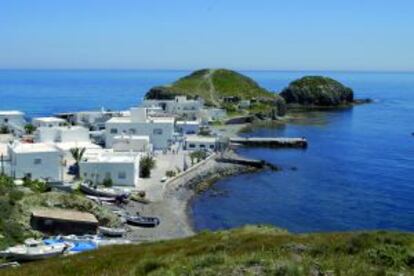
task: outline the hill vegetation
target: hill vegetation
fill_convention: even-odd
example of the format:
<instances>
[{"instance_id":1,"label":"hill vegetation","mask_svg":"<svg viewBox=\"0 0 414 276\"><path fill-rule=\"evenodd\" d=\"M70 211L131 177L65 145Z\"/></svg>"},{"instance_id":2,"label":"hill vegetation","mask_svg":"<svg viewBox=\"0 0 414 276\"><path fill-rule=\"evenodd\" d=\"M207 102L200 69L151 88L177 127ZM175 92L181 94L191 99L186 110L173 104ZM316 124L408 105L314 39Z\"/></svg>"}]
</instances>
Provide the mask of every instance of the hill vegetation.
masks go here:
<instances>
[{"instance_id":1,"label":"hill vegetation","mask_svg":"<svg viewBox=\"0 0 414 276\"><path fill-rule=\"evenodd\" d=\"M280 96L261 87L252 79L237 72L224 69L203 69L194 72L189 75L179 79L170 85L161 86L152 88L146 95L146 99L173 99L178 95L184 95L190 98L200 98L204 99L206 105L225 108L229 111L234 111L235 107L233 104L226 103L226 98L233 98L237 101L242 100L254 100L262 112L276 107L278 115L284 115L285 111L285 102Z\"/></svg>"},{"instance_id":2,"label":"hill vegetation","mask_svg":"<svg viewBox=\"0 0 414 276\"><path fill-rule=\"evenodd\" d=\"M282 91L280 95L285 99L288 104L296 104L312 106L336 106L350 104L354 102L353 91L336 80L327 77L317 76L307 76L300 79L296 80L289 84L289 86Z\"/></svg>"},{"instance_id":3,"label":"hill vegetation","mask_svg":"<svg viewBox=\"0 0 414 276\"><path fill-rule=\"evenodd\" d=\"M398 275L412 275L414 271L414 234L402 233L374 232L366 233L341 233L294 235L279 229L268 227L246 227L239 229L214 233L204 232L190 238L137 245L126 245L103 248L99 250L69 257L53 259L41 262L27 264L19 268L5 271L4 275L157 275Z\"/></svg>"},{"instance_id":4,"label":"hill vegetation","mask_svg":"<svg viewBox=\"0 0 414 276\"><path fill-rule=\"evenodd\" d=\"M31 213L34 208L44 207L70 209L89 212L93 213L101 224L108 225L116 225L120 223L118 217L111 212L105 209L83 196L76 193L46 192L46 187L42 182L36 181L26 180L23 186L16 186L11 178L4 175L0 175L0 250L15 244L23 242L26 238L33 237L41 237L42 234L31 229L30 222Z\"/></svg>"}]
</instances>

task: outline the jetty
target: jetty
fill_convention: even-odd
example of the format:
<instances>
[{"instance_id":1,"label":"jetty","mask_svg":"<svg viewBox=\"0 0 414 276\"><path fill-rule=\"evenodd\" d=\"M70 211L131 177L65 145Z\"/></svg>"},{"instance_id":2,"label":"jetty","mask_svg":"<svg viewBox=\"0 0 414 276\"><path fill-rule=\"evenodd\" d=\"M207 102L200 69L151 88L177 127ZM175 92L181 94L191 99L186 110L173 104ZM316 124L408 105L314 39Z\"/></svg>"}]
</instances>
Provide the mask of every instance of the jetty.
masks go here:
<instances>
[{"instance_id":1,"label":"jetty","mask_svg":"<svg viewBox=\"0 0 414 276\"><path fill-rule=\"evenodd\" d=\"M238 144L246 146L262 147L283 148L307 148L308 144L307 140L304 138L293 138L281 137L277 138L273 137L252 137L246 138L239 137L235 138L230 138L230 144Z\"/></svg>"}]
</instances>

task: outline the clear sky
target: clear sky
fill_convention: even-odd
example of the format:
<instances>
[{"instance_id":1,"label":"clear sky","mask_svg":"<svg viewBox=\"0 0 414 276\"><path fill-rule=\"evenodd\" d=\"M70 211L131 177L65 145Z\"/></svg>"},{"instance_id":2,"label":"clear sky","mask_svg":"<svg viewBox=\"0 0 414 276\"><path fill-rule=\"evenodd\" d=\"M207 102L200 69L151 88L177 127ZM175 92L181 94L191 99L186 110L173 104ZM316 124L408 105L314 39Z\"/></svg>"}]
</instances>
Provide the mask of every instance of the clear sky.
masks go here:
<instances>
[{"instance_id":1,"label":"clear sky","mask_svg":"<svg viewBox=\"0 0 414 276\"><path fill-rule=\"evenodd\" d=\"M414 71L414 0L193 0L0 0L0 68L60 68L193 69L205 67L226 67L235 69L282 70L359 70Z\"/></svg>"}]
</instances>

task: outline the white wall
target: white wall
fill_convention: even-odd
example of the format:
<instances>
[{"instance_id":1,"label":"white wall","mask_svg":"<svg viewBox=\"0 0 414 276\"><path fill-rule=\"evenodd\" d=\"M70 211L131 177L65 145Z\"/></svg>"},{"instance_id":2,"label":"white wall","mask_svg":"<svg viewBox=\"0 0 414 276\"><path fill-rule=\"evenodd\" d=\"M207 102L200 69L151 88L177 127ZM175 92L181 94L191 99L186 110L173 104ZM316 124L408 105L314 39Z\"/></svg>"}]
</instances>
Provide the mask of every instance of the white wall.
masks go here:
<instances>
[{"instance_id":1,"label":"white wall","mask_svg":"<svg viewBox=\"0 0 414 276\"><path fill-rule=\"evenodd\" d=\"M200 124L197 122L196 124L192 122L193 123L187 123L184 121L180 121L176 123L176 127L179 132L185 134L196 134L199 132Z\"/></svg>"},{"instance_id":2,"label":"white wall","mask_svg":"<svg viewBox=\"0 0 414 276\"><path fill-rule=\"evenodd\" d=\"M127 152L131 151L136 152L146 152L151 150L150 144L149 141L149 137L145 138L146 137L138 137L138 138L129 136L121 137L123 136L119 137L115 137L113 141L113 145L112 146L114 151L119 152Z\"/></svg>"},{"instance_id":3,"label":"white wall","mask_svg":"<svg viewBox=\"0 0 414 276\"><path fill-rule=\"evenodd\" d=\"M35 118L32 120L32 124L36 127L38 128L41 127L57 127L62 126L66 123L65 122L64 120L51 120L53 121L42 119L44 118Z\"/></svg>"},{"instance_id":4,"label":"white wall","mask_svg":"<svg viewBox=\"0 0 414 276\"><path fill-rule=\"evenodd\" d=\"M203 141L201 140L186 140L185 143L185 149L188 150L195 150L193 151L200 150L212 150L214 151L217 147L217 140L215 140L207 139Z\"/></svg>"},{"instance_id":5,"label":"white wall","mask_svg":"<svg viewBox=\"0 0 414 276\"><path fill-rule=\"evenodd\" d=\"M89 131L88 129L81 127L73 127L69 128L62 128L60 131L60 141L64 143L65 142L90 142Z\"/></svg>"},{"instance_id":6,"label":"white wall","mask_svg":"<svg viewBox=\"0 0 414 276\"><path fill-rule=\"evenodd\" d=\"M119 186L130 186L134 187L138 183L139 171L139 162L133 163L114 163L106 162L108 163L90 161L86 162L80 162L80 168L81 178L92 181L95 184L101 184L106 177L110 177L112 180L114 185ZM120 178L120 174L124 174L126 178Z\"/></svg>"},{"instance_id":7,"label":"white wall","mask_svg":"<svg viewBox=\"0 0 414 276\"><path fill-rule=\"evenodd\" d=\"M108 121L106 124L105 136L106 138L106 148L112 148L113 144L114 137L122 134L123 133L132 135L143 136L149 136L151 145L153 145L154 149L165 149L169 147L170 143L173 139L174 129L174 123L163 123L129 122L124 122L120 123ZM113 133L112 130L116 130L116 133ZM158 130L161 130L161 135L160 133Z\"/></svg>"},{"instance_id":8,"label":"white wall","mask_svg":"<svg viewBox=\"0 0 414 276\"><path fill-rule=\"evenodd\" d=\"M11 152L9 153L11 160L11 174L16 178L24 178L27 174L31 174L32 179L48 178L53 181L60 181L62 168L60 162L60 156L58 152L45 152L23 153L15 153Z\"/></svg>"},{"instance_id":9,"label":"white wall","mask_svg":"<svg viewBox=\"0 0 414 276\"><path fill-rule=\"evenodd\" d=\"M41 127L36 130L35 139L38 142L46 143L71 142L90 142L89 132L86 128L78 127Z\"/></svg>"}]
</instances>

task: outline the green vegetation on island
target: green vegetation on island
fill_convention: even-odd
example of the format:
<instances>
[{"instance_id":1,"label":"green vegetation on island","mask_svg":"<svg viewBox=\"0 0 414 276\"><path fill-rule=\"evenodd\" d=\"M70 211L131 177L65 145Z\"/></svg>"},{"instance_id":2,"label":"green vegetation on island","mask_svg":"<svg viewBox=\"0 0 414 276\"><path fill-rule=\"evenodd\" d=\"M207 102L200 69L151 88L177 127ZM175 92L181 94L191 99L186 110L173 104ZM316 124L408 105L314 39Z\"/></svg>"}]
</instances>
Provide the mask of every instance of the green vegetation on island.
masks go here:
<instances>
[{"instance_id":1,"label":"green vegetation on island","mask_svg":"<svg viewBox=\"0 0 414 276\"><path fill-rule=\"evenodd\" d=\"M175 96L184 95L192 99L200 97L204 100L206 105L223 108L227 110L232 115L242 115L253 114L256 112L260 112L269 116L273 111L273 116L282 116L286 113L285 102L282 97L261 87L252 79L237 72L225 69L203 69L194 72L189 75L179 79L170 85L160 86L152 88L146 95L146 99L174 99ZM244 100L250 101L248 109L240 109L238 103Z\"/></svg>"},{"instance_id":2,"label":"green vegetation on island","mask_svg":"<svg viewBox=\"0 0 414 276\"><path fill-rule=\"evenodd\" d=\"M350 104L354 102L354 97L352 89L347 87L335 80L327 77L317 76L306 76L302 78L291 82L288 87L283 90L280 94L286 101L289 104L297 104L307 106L337 106Z\"/></svg>"},{"instance_id":3,"label":"green vegetation on island","mask_svg":"<svg viewBox=\"0 0 414 276\"><path fill-rule=\"evenodd\" d=\"M3 275L149 275L311 275L412 275L414 271L414 235L406 233L378 232L306 234L299 235L291 234L279 229L268 227L249 227L213 233L209 232L203 232L190 238L135 245L127 245L107 247L95 251L67 257L48 260L36 263L30 263L16 269L5 270Z\"/></svg>"}]
</instances>

